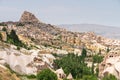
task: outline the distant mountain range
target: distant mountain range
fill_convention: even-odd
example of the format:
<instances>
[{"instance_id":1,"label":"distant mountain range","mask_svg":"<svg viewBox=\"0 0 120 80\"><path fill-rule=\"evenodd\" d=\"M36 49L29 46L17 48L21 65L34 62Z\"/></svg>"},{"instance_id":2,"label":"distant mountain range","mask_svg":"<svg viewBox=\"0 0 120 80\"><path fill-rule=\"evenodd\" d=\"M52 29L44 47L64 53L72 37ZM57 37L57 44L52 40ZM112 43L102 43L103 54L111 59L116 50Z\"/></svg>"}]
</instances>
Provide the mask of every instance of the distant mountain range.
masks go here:
<instances>
[{"instance_id":1,"label":"distant mountain range","mask_svg":"<svg viewBox=\"0 0 120 80\"><path fill-rule=\"evenodd\" d=\"M57 25L61 28L64 28L70 31L77 32L94 32L99 35L101 35L108 38L119 39L120 39L120 27L107 26L94 24L63 24L61 25Z\"/></svg>"}]
</instances>

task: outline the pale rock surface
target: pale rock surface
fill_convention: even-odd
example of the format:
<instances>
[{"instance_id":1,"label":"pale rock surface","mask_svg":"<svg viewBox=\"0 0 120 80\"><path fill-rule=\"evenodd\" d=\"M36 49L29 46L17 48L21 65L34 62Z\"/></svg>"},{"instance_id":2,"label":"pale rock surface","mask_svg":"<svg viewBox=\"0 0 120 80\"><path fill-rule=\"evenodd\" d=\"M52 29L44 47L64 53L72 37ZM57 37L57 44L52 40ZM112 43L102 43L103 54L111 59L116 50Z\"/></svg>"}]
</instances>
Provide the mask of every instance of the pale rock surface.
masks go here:
<instances>
[{"instance_id":1,"label":"pale rock surface","mask_svg":"<svg viewBox=\"0 0 120 80\"><path fill-rule=\"evenodd\" d=\"M73 77L71 73L69 73L69 75L67 77L68 80L73 80Z\"/></svg>"},{"instance_id":2,"label":"pale rock surface","mask_svg":"<svg viewBox=\"0 0 120 80\"><path fill-rule=\"evenodd\" d=\"M99 72L100 70L99 75L101 77L102 77L108 74L111 74L116 76L116 78L120 80L120 50L119 49L117 50L113 51L115 50L109 52L109 54L108 52L103 61L104 62L101 62L99 66Z\"/></svg>"},{"instance_id":3,"label":"pale rock surface","mask_svg":"<svg viewBox=\"0 0 120 80\"><path fill-rule=\"evenodd\" d=\"M35 16L35 15L27 11L24 11L19 21L22 22L34 22L39 23L39 21Z\"/></svg>"},{"instance_id":4,"label":"pale rock surface","mask_svg":"<svg viewBox=\"0 0 120 80\"><path fill-rule=\"evenodd\" d=\"M32 61L34 57L29 55L25 55L16 51L16 53L14 49L13 51L11 50L10 49L11 53L12 54L8 54L8 52L6 51L0 51L0 58L2 58L4 62L5 61L6 61L7 65L8 63L12 70L13 70L19 73L24 74L30 74L34 73L35 69L31 68L30 70L26 65Z\"/></svg>"},{"instance_id":5,"label":"pale rock surface","mask_svg":"<svg viewBox=\"0 0 120 80\"><path fill-rule=\"evenodd\" d=\"M48 67L54 67L52 66L53 60L56 58L51 54L40 54L39 51L41 50L37 50L31 49L33 50L28 50L21 48L21 50L19 51L14 49L17 47L13 46L9 47L11 48L5 48L0 50L0 64L3 65L7 63L10 67L11 69L20 74L29 74L27 75L32 74L36 74L38 71ZM39 53L40 55L37 54Z\"/></svg>"},{"instance_id":6,"label":"pale rock surface","mask_svg":"<svg viewBox=\"0 0 120 80\"><path fill-rule=\"evenodd\" d=\"M66 74L64 72L62 68L58 69L54 72L56 73L58 78L62 79L66 78Z\"/></svg>"},{"instance_id":7,"label":"pale rock surface","mask_svg":"<svg viewBox=\"0 0 120 80\"><path fill-rule=\"evenodd\" d=\"M5 31L0 31L2 38L3 41L7 41L7 35Z\"/></svg>"}]
</instances>

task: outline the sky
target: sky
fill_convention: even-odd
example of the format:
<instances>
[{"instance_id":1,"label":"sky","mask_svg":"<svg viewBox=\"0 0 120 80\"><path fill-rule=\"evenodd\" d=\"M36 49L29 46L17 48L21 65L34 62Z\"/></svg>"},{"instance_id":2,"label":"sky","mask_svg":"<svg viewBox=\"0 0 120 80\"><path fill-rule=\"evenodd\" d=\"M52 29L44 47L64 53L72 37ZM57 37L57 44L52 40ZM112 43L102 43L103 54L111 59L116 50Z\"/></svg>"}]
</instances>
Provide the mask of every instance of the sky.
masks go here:
<instances>
[{"instance_id":1,"label":"sky","mask_svg":"<svg viewBox=\"0 0 120 80\"><path fill-rule=\"evenodd\" d=\"M81 24L85 23L90 24L98 24L110 26L116 26L120 27L120 0L0 0L0 22L9 21L18 21L21 15L25 10L31 12L36 15L37 18L41 21L46 23L58 25L59 24Z\"/></svg>"}]
</instances>

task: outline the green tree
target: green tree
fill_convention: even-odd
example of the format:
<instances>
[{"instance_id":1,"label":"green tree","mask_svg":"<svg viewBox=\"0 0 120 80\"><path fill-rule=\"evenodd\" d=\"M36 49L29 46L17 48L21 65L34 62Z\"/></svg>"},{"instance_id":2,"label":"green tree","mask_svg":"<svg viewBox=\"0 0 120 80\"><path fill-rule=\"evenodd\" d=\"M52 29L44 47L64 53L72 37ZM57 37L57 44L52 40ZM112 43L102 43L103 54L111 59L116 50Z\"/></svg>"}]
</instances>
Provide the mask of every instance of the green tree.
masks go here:
<instances>
[{"instance_id":1,"label":"green tree","mask_svg":"<svg viewBox=\"0 0 120 80\"><path fill-rule=\"evenodd\" d=\"M2 40L2 34L0 32L0 40Z\"/></svg>"},{"instance_id":2,"label":"green tree","mask_svg":"<svg viewBox=\"0 0 120 80\"><path fill-rule=\"evenodd\" d=\"M10 36L13 40L13 41L17 43L20 42L20 41L15 31L16 30L11 30L10 35Z\"/></svg>"},{"instance_id":3,"label":"green tree","mask_svg":"<svg viewBox=\"0 0 120 80\"><path fill-rule=\"evenodd\" d=\"M103 60L103 56L96 54L98 55L94 55L93 57L93 61L91 70L94 75L94 63L98 63L98 64L102 62ZM97 66L95 75L98 76L99 72L98 65Z\"/></svg>"},{"instance_id":4,"label":"green tree","mask_svg":"<svg viewBox=\"0 0 120 80\"><path fill-rule=\"evenodd\" d=\"M81 55L82 53L82 58L85 58L87 56L87 52L85 48L84 49L83 47L82 51Z\"/></svg>"},{"instance_id":5,"label":"green tree","mask_svg":"<svg viewBox=\"0 0 120 80\"><path fill-rule=\"evenodd\" d=\"M94 74L94 62L92 62L91 73Z\"/></svg>"},{"instance_id":6,"label":"green tree","mask_svg":"<svg viewBox=\"0 0 120 80\"><path fill-rule=\"evenodd\" d=\"M43 70L37 74L37 80L57 80L57 75L49 69L45 69Z\"/></svg>"},{"instance_id":7,"label":"green tree","mask_svg":"<svg viewBox=\"0 0 120 80\"><path fill-rule=\"evenodd\" d=\"M86 63L84 63L82 59L84 59L82 57L74 54L69 54L67 55L66 55L63 57L59 59L57 59L53 62L56 64L55 67L57 69L62 67L66 74L67 74L71 73L74 78L82 78L83 75L91 75L91 69L87 67Z\"/></svg>"},{"instance_id":8,"label":"green tree","mask_svg":"<svg viewBox=\"0 0 120 80\"><path fill-rule=\"evenodd\" d=\"M29 50L30 49L32 49L25 44L21 42L23 41L19 40L19 39L15 31L16 30L11 30L10 34L9 35L7 31L6 30L7 36L7 43L13 44L19 48L17 48L19 51L20 47L22 47ZM5 29L4 28L4 30L5 30Z\"/></svg>"},{"instance_id":9,"label":"green tree","mask_svg":"<svg viewBox=\"0 0 120 80\"><path fill-rule=\"evenodd\" d=\"M98 78L99 72L99 68L97 66L96 71L96 75Z\"/></svg>"},{"instance_id":10,"label":"green tree","mask_svg":"<svg viewBox=\"0 0 120 80\"><path fill-rule=\"evenodd\" d=\"M96 63L101 63L103 60L103 56L98 55L94 55L93 58L93 62Z\"/></svg>"},{"instance_id":11,"label":"green tree","mask_svg":"<svg viewBox=\"0 0 120 80\"><path fill-rule=\"evenodd\" d=\"M111 50L109 49L111 48L107 47L107 53Z\"/></svg>"},{"instance_id":12,"label":"green tree","mask_svg":"<svg viewBox=\"0 0 120 80\"><path fill-rule=\"evenodd\" d=\"M4 27L3 26L2 31L6 31L8 30Z\"/></svg>"},{"instance_id":13,"label":"green tree","mask_svg":"<svg viewBox=\"0 0 120 80\"><path fill-rule=\"evenodd\" d=\"M19 39L15 31L16 30L11 30L10 35L8 35L8 42L13 44L17 46L24 47L25 46L26 48L25 44L22 43Z\"/></svg>"}]
</instances>

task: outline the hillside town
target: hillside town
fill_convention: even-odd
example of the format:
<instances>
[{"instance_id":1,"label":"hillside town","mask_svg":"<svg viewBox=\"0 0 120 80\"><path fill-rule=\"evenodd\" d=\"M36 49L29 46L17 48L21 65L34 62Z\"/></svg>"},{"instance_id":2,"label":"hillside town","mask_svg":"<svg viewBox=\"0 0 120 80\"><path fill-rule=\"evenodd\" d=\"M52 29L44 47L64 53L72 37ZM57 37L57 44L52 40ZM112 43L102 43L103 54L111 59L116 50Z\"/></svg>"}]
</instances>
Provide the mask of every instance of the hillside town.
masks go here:
<instances>
[{"instance_id":1,"label":"hillside town","mask_svg":"<svg viewBox=\"0 0 120 80\"><path fill-rule=\"evenodd\" d=\"M54 61L57 60L61 59L66 55L73 54L78 56L81 57L81 62L83 60L84 60L82 64L87 64L86 68L93 68L94 66L94 73L98 73L96 71L97 67L99 71L97 78L98 80L102 80L103 77L109 74L111 74L115 76L118 80L120 80L119 69L119 63L120 53L119 55L120 49L120 40L109 39L96 34L93 32L87 32L81 33L68 31L57 26L49 24L44 23L38 19L37 19L35 15L27 11L24 11L19 21L17 22L11 22L13 21L0 23L0 73L1 71L0 76L2 76L0 80L26 80L26 79L23 78L27 78L23 75L35 75L35 76L40 72L45 69L48 69L57 75L57 79L60 80L66 80L64 79L71 80L84 80L82 79L75 79L78 78L74 76L77 76L72 73L74 72L66 73L65 68L57 65L58 68L54 68L57 67L54 65L56 65ZM91 58L95 55L104 57L103 58L102 62L98 62L94 61L94 58ZM9 76L5 77L5 75L10 75L12 79L9 79ZM16 42L19 42L20 39L20 44L16 44ZM3 73L1 73L6 71L9 70L9 72ZM16 36L17 34L18 38L13 37ZM85 53L86 55L82 58L82 57ZM14 33L14 35L15 36L10 35ZM24 76L18 76L18 74ZM27 80L31 80L32 79L27 79ZM85 52L83 51L85 48ZM15 40L19 39L18 41ZM15 34L16 31L16 35Z\"/></svg>"}]
</instances>

